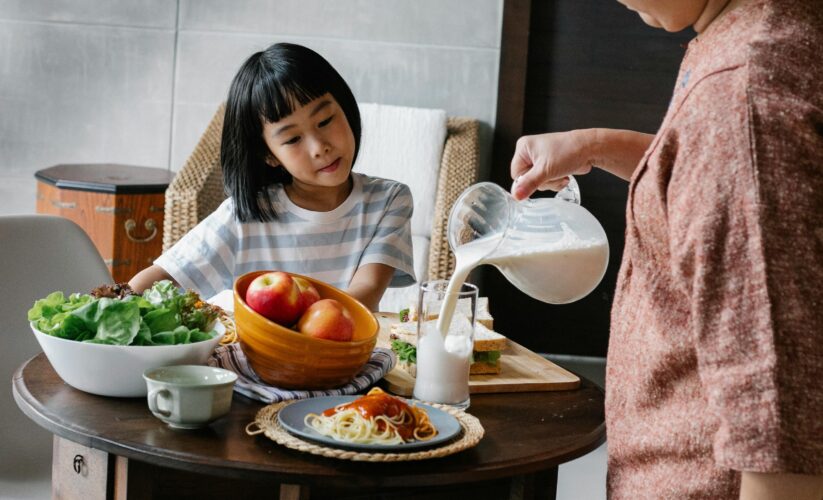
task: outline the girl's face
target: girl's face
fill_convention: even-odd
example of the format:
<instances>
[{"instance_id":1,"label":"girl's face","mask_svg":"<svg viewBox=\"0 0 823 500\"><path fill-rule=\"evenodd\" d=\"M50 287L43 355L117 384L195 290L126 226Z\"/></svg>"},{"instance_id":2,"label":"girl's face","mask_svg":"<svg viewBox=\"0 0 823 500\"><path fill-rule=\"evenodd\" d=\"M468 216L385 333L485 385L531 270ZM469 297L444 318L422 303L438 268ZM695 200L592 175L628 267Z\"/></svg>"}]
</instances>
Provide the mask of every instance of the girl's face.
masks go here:
<instances>
[{"instance_id":1,"label":"girl's face","mask_svg":"<svg viewBox=\"0 0 823 500\"><path fill-rule=\"evenodd\" d=\"M284 168L292 175L294 185L303 189L322 188L348 188L348 181L353 162L355 147L354 136L344 112L332 95L327 93L303 106L296 108L292 114L276 122L263 122L263 138L271 154L266 163L276 168Z\"/></svg>"}]
</instances>

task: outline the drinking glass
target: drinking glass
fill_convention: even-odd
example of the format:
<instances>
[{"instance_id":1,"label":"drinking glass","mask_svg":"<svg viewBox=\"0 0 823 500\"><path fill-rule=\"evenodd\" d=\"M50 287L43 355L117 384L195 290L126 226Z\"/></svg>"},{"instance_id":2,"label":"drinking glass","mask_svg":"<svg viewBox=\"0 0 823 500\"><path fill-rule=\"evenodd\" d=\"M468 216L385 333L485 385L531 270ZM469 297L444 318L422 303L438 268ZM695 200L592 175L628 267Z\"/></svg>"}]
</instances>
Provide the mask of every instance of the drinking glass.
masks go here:
<instances>
[{"instance_id":1,"label":"drinking glass","mask_svg":"<svg viewBox=\"0 0 823 500\"><path fill-rule=\"evenodd\" d=\"M448 291L449 282L445 280L423 282L420 288L418 306L417 374L414 389L414 397L422 401L446 404L462 409L468 408L470 403L469 390L469 368L471 363L478 288L474 285L467 283L455 287L456 291ZM454 312L449 319L449 308Z\"/></svg>"}]
</instances>

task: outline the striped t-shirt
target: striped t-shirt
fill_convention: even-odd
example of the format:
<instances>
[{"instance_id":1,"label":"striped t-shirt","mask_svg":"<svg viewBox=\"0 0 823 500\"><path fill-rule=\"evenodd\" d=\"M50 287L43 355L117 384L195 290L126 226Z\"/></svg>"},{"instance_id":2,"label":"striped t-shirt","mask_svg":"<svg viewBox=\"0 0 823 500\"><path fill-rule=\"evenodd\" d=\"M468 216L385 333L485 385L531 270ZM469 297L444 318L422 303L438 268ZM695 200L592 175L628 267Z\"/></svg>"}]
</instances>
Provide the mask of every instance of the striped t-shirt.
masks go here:
<instances>
[{"instance_id":1,"label":"striped t-shirt","mask_svg":"<svg viewBox=\"0 0 823 500\"><path fill-rule=\"evenodd\" d=\"M411 192L407 186L399 182L353 173L353 188L347 199L331 212L316 212L303 209L291 202L281 184L271 188L273 204L277 217L276 221L241 223L235 218L232 198L227 199L211 214L155 261L183 287L193 289L206 298L226 289L231 289L236 278L248 272L259 270L281 270L310 276L343 289L347 288L356 270L363 265L376 262L396 268L390 286L399 287L415 283L410 224L413 208Z\"/></svg>"}]
</instances>

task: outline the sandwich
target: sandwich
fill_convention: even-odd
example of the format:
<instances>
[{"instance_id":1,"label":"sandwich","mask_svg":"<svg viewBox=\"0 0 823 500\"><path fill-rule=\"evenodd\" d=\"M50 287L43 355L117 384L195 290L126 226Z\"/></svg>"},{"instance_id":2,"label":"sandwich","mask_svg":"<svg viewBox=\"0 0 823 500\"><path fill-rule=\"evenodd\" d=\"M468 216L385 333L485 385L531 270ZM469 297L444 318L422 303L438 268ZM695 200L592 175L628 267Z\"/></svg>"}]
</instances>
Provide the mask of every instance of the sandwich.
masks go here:
<instances>
[{"instance_id":1,"label":"sandwich","mask_svg":"<svg viewBox=\"0 0 823 500\"><path fill-rule=\"evenodd\" d=\"M489 311L488 305L489 305L488 297L480 297L477 299L475 319L476 323L483 324L488 330L493 330L493 319ZM419 321L419 314L416 305L412 305L408 308L399 312L400 322L411 321ZM455 310L455 314L469 315L470 299L464 299L459 300ZM428 320L437 319L438 315L437 312L430 312L424 320Z\"/></svg>"},{"instance_id":2,"label":"sandwich","mask_svg":"<svg viewBox=\"0 0 823 500\"><path fill-rule=\"evenodd\" d=\"M478 302L478 313L475 324L472 360L470 367L470 375L481 374L493 375L501 373L501 352L507 348L507 338L491 329L487 324L493 320L488 312L488 302L486 298L485 305L484 321L480 322L480 302ZM416 377L417 334L419 317L415 314L411 313L404 315L400 314L402 319L405 315L406 320L390 325L390 334L391 348L397 356L399 368ZM429 316L425 321L436 322L437 316ZM458 302L456 314L461 314L461 306ZM413 316L417 320L412 320Z\"/></svg>"},{"instance_id":3,"label":"sandwich","mask_svg":"<svg viewBox=\"0 0 823 500\"><path fill-rule=\"evenodd\" d=\"M488 328L482 323L476 323L474 334L474 341L472 357L472 363L470 366L470 375L475 374L499 374L501 371L501 361L502 351L506 349L507 345L507 338L504 336Z\"/></svg>"}]
</instances>

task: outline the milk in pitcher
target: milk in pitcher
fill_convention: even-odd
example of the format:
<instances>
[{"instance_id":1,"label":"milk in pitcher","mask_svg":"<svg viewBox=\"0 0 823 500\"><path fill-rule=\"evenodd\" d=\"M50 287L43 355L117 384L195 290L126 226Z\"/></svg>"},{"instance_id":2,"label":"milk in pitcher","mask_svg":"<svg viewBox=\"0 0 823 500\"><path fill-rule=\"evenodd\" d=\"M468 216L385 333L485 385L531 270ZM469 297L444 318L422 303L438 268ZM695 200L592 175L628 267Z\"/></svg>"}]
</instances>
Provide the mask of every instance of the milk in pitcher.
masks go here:
<instances>
[{"instance_id":1,"label":"milk in pitcher","mask_svg":"<svg viewBox=\"0 0 823 500\"><path fill-rule=\"evenodd\" d=\"M501 235L475 240L455 249L456 267L450 281L438 320L438 329L445 337L457 302L454 292L460 288L472 270L482 264L492 264L499 268L517 288L533 297L548 303L561 304L576 301L590 293L599 283L605 272L608 261L608 242L604 239L581 239L565 224L561 224L562 236L555 241L508 240L506 247L500 248Z\"/></svg>"},{"instance_id":2,"label":"milk in pitcher","mask_svg":"<svg viewBox=\"0 0 823 500\"><path fill-rule=\"evenodd\" d=\"M498 248L503 236L482 238L455 248L456 266L447 288L437 321L423 321L420 325L421 330L417 348L417 377L414 389L414 397L421 400L450 404L459 404L469 399L468 382L472 348L471 324L467 319L454 315L460 289L472 270L482 264L491 264L501 269L513 284L530 295L546 302L559 304L575 301L591 292L602 279L608 259L608 245L605 239L581 239L566 226L562 224L563 234L556 242L509 241L505 248Z\"/></svg>"},{"instance_id":3,"label":"milk in pitcher","mask_svg":"<svg viewBox=\"0 0 823 500\"><path fill-rule=\"evenodd\" d=\"M609 249L606 239L581 239L565 224L561 223L562 235L559 240L551 242L534 242L527 240L510 240L508 245L489 257L483 259L482 263L491 264L499 268L511 283L524 293L544 302L554 304L564 304L576 301L588 295L600 282L604 274L608 263Z\"/></svg>"}]
</instances>

